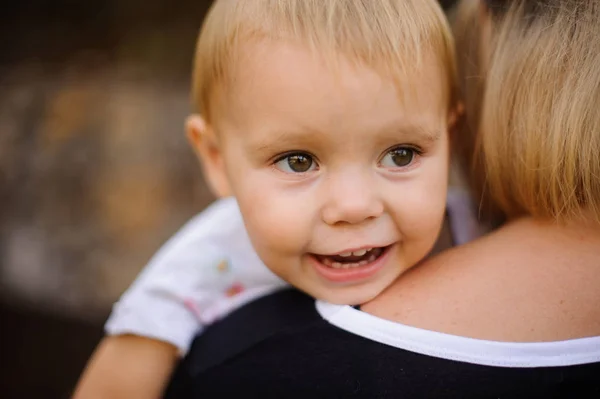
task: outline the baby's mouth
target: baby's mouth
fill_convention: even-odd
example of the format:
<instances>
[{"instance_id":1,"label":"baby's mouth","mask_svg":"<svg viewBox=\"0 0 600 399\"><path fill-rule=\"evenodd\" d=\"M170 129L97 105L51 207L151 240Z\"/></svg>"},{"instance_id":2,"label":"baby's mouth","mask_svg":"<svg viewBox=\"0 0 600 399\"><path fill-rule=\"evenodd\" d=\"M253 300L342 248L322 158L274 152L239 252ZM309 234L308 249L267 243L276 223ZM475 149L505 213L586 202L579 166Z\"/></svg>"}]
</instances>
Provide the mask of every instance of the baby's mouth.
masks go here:
<instances>
[{"instance_id":1,"label":"baby's mouth","mask_svg":"<svg viewBox=\"0 0 600 399\"><path fill-rule=\"evenodd\" d=\"M319 255L315 254L314 256L319 262L328 267L336 269L347 269L366 266L374 262L385 253L385 252L390 246L386 247L378 247L362 249L357 251L342 253L335 255Z\"/></svg>"}]
</instances>

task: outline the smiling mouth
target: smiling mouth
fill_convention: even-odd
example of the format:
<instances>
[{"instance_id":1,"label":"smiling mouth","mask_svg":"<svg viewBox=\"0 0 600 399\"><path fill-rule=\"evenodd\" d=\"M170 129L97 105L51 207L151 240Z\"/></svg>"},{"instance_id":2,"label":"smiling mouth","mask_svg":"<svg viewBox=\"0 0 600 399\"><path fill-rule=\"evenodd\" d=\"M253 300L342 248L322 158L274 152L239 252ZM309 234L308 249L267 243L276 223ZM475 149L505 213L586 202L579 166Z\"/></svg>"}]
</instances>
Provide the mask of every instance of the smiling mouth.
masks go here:
<instances>
[{"instance_id":1,"label":"smiling mouth","mask_svg":"<svg viewBox=\"0 0 600 399\"><path fill-rule=\"evenodd\" d=\"M387 246L385 247L377 247L364 249L356 251L343 253L335 255L313 255L319 262L328 267L335 269L348 269L366 266L374 262L382 256L391 246Z\"/></svg>"}]
</instances>

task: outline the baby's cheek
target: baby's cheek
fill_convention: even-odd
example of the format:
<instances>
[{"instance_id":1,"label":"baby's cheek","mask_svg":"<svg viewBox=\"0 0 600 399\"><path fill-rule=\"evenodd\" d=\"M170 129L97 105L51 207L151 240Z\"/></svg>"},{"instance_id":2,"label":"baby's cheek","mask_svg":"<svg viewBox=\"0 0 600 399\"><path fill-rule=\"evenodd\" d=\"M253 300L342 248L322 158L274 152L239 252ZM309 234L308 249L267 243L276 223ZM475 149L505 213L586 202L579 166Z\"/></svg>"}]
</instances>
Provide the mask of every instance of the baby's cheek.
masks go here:
<instances>
[{"instance_id":1,"label":"baby's cheek","mask_svg":"<svg viewBox=\"0 0 600 399\"><path fill-rule=\"evenodd\" d=\"M260 255L262 251L265 257L279 256L283 256L290 253L297 253L299 247L302 247L302 220L299 214L282 202L269 200L265 198L265 200L256 202L242 211L244 215L246 225L252 241Z\"/></svg>"},{"instance_id":2,"label":"baby's cheek","mask_svg":"<svg viewBox=\"0 0 600 399\"><path fill-rule=\"evenodd\" d=\"M416 199L409 208L411 210L403 213L403 235L414 240L435 241L444 218L446 206L444 192L441 192L423 196Z\"/></svg>"},{"instance_id":3,"label":"baby's cheek","mask_svg":"<svg viewBox=\"0 0 600 399\"><path fill-rule=\"evenodd\" d=\"M247 229L256 252L268 268L282 279L289 281L292 276L292 272L296 263L300 258L302 246L297 237L298 233L293 227L295 222L286 219L285 214L282 214L272 207L265 206L257 209L246 218Z\"/></svg>"}]
</instances>

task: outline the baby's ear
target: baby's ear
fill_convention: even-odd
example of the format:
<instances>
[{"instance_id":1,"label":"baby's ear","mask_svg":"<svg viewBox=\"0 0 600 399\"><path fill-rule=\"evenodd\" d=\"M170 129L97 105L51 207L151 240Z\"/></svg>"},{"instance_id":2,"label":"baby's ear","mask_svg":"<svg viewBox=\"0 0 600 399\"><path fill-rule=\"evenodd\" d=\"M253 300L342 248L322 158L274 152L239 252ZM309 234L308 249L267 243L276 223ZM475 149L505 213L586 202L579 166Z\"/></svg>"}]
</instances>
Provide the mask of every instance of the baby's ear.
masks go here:
<instances>
[{"instance_id":1,"label":"baby's ear","mask_svg":"<svg viewBox=\"0 0 600 399\"><path fill-rule=\"evenodd\" d=\"M451 108L448 114L448 129L449 131L453 131L458 123L464 115L464 104L461 102L457 102L455 106Z\"/></svg>"},{"instance_id":2,"label":"baby's ear","mask_svg":"<svg viewBox=\"0 0 600 399\"><path fill-rule=\"evenodd\" d=\"M201 115L193 114L186 119L186 134L190 144L196 153L202 165L204 177L214 195L218 197L226 197L231 195L231 191L223 157L219 141L212 126L207 123Z\"/></svg>"}]
</instances>

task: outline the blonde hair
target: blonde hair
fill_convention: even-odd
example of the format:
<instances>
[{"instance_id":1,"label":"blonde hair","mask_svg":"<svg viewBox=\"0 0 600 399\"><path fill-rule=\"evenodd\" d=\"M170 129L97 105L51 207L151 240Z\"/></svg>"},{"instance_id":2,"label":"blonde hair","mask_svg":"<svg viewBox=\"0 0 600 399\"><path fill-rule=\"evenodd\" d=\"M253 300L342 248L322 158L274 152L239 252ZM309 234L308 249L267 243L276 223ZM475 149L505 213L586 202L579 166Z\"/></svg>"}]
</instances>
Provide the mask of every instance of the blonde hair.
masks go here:
<instances>
[{"instance_id":1,"label":"blonde hair","mask_svg":"<svg viewBox=\"0 0 600 399\"><path fill-rule=\"evenodd\" d=\"M476 156L476 147L485 79L482 73L481 34L479 23L479 9L481 0L462 0L450 15L455 40L459 90L464 105L465 113L459 122L451 143L453 160L467 177L469 188L478 204L480 213L483 220L502 220L504 216L493 203L485 188L485 169L482 157Z\"/></svg>"},{"instance_id":2,"label":"blonde hair","mask_svg":"<svg viewBox=\"0 0 600 399\"><path fill-rule=\"evenodd\" d=\"M304 44L333 65L341 54L352 62L370 66L382 73L389 74L397 81L421 66L423 52L432 51L445 72L448 85L447 96L452 103L455 99L454 43L443 12L435 0L216 0L205 19L197 44L193 80L193 94L196 110L209 119L212 115L211 102L216 88L231 83L232 73L239 61L241 45L253 40L293 40Z\"/></svg>"},{"instance_id":3,"label":"blonde hair","mask_svg":"<svg viewBox=\"0 0 600 399\"><path fill-rule=\"evenodd\" d=\"M472 131L476 124L476 134L464 139L472 141L471 178L480 195L489 195L487 202L510 218L525 215L564 221L579 217L585 217L600 221L600 0L550 0L540 1L512 0L506 10L493 12L492 37L488 70L484 72L485 82L481 114L472 116L470 122ZM473 1L464 1L465 12L473 18ZM481 57L476 48L470 48L471 53ZM470 146L463 143L463 149Z\"/></svg>"}]
</instances>

